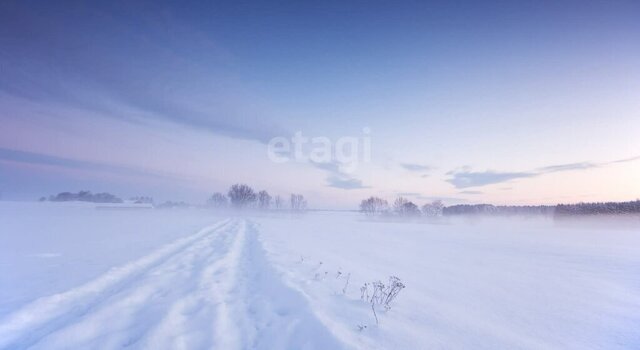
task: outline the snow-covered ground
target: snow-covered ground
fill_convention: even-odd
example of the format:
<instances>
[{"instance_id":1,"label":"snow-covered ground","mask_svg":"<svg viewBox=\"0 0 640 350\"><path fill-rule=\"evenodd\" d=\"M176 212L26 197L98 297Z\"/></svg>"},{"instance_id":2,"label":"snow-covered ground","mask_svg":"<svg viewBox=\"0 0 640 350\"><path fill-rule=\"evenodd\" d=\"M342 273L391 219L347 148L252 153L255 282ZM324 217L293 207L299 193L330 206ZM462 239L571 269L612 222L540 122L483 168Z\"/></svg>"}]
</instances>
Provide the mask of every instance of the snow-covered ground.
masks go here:
<instances>
[{"instance_id":1,"label":"snow-covered ground","mask_svg":"<svg viewBox=\"0 0 640 350\"><path fill-rule=\"evenodd\" d=\"M123 347L149 349L337 349L341 348L568 349L639 349L640 343L640 222L576 224L541 220L444 220L434 223L369 221L354 213L309 213L298 216L283 215L223 216L203 210L98 210L86 204L32 203L0 203L0 348L72 349L110 349ZM361 301L361 285L376 280L386 281L393 274L406 285L388 311L378 307L378 326L368 303Z\"/></svg>"}]
</instances>

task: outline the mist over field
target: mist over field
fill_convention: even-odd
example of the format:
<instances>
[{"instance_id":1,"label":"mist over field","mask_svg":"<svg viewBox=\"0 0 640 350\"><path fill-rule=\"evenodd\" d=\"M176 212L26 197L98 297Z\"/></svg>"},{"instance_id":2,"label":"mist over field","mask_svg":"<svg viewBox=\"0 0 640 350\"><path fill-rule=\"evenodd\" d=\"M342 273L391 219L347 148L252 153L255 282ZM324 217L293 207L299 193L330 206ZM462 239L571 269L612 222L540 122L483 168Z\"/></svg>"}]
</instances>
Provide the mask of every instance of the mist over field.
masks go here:
<instances>
[{"instance_id":1,"label":"mist over field","mask_svg":"<svg viewBox=\"0 0 640 350\"><path fill-rule=\"evenodd\" d=\"M420 220L370 218L358 212L312 212L293 214L286 212L223 212L200 208L166 209L100 209L88 203L18 203L0 202L0 285L0 348L163 348L419 348L631 349L640 345L637 325L640 320L640 288L636 277L640 259L640 217L577 220L538 216L508 217L467 216ZM404 287L388 307L378 306L375 315L361 287L379 280L386 284L389 276L397 276Z\"/></svg>"}]
</instances>

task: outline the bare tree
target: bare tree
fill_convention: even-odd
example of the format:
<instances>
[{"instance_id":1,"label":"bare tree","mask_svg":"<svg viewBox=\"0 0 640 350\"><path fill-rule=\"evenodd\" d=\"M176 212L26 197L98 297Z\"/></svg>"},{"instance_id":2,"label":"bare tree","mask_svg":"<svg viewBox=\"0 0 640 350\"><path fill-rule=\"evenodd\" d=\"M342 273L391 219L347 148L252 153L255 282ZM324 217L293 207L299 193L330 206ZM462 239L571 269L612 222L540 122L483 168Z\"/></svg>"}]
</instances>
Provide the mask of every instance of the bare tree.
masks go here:
<instances>
[{"instance_id":1,"label":"bare tree","mask_svg":"<svg viewBox=\"0 0 640 350\"><path fill-rule=\"evenodd\" d=\"M437 200L433 202L432 205L434 207L438 217L443 215L444 206L445 207L442 201L441 200Z\"/></svg>"},{"instance_id":2,"label":"bare tree","mask_svg":"<svg viewBox=\"0 0 640 350\"><path fill-rule=\"evenodd\" d=\"M230 200L232 206L236 208L244 208L252 205L256 201L257 197L253 189L247 185L243 184L235 184L230 188L228 192L228 196Z\"/></svg>"},{"instance_id":3,"label":"bare tree","mask_svg":"<svg viewBox=\"0 0 640 350\"><path fill-rule=\"evenodd\" d=\"M402 215L404 207L405 204L409 202L408 200L403 197L399 197L394 201L393 208L394 212L398 214L398 215Z\"/></svg>"},{"instance_id":4,"label":"bare tree","mask_svg":"<svg viewBox=\"0 0 640 350\"><path fill-rule=\"evenodd\" d=\"M226 208L228 205L228 200L227 196L219 192L216 192L208 199L207 204L208 206L216 208Z\"/></svg>"},{"instance_id":5,"label":"bare tree","mask_svg":"<svg viewBox=\"0 0 640 350\"><path fill-rule=\"evenodd\" d=\"M281 196L277 195L274 200L274 205L276 209L283 209L284 205L284 201Z\"/></svg>"},{"instance_id":6,"label":"bare tree","mask_svg":"<svg viewBox=\"0 0 640 350\"><path fill-rule=\"evenodd\" d=\"M388 203L386 200L376 197L370 197L370 198L363 200L360 205L360 211L368 215L374 215L388 211L389 207Z\"/></svg>"},{"instance_id":7,"label":"bare tree","mask_svg":"<svg viewBox=\"0 0 640 350\"><path fill-rule=\"evenodd\" d=\"M410 202L404 204L402 212L404 216L420 216L421 212L417 205L412 202L408 201Z\"/></svg>"},{"instance_id":8,"label":"bare tree","mask_svg":"<svg viewBox=\"0 0 640 350\"><path fill-rule=\"evenodd\" d=\"M444 205L441 200L437 200L433 202L423 205L422 210L423 215L430 217L437 217L442 216L443 212Z\"/></svg>"},{"instance_id":9,"label":"bare tree","mask_svg":"<svg viewBox=\"0 0 640 350\"><path fill-rule=\"evenodd\" d=\"M397 215L404 216L419 216L420 212L419 208L413 203L402 197L398 197L394 203L394 210Z\"/></svg>"},{"instance_id":10,"label":"bare tree","mask_svg":"<svg viewBox=\"0 0 640 350\"><path fill-rule=\"evenodd\" d=\"M291 194L290 202L292 211L302 211L306 209L307 205L307 203L303 196L299 194Z\"/></svg>"},{"instance_id":11,"label":"bare tree","mask_svg":"<svg viewBox=\"0 0 640 350\"><path fill-rule=\"evenodd\" d=\"M258 204L259 208L263 210L267 210L269 209L271 205L271 201L272 197L269 195L267 191L263 190L258 193Z\"/></svg>"}]
</instances>

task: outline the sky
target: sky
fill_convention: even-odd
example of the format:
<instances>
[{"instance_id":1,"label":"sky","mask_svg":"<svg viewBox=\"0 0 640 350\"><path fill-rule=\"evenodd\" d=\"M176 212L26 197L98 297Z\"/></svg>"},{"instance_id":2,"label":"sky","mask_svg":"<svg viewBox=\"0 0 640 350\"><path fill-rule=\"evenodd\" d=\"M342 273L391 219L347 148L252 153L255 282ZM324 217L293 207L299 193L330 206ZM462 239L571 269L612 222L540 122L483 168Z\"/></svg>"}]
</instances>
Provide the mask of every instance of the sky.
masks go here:
<instances>
[{"instance_id":1,"label":"sky","mask_svg":"<svg viewBox=\"0 0 640 350\"><path fill-rule=\"evenodd\" d=\"M640 199L640 4L636 1L442 1L322 1L143 2L15 1L0 1L0 192L3 200L30 200L64 191L110 192L125 198L146 194L160 200L178 200L201 204L214 192L224 192L233 183L245 183L277 195L304 194L312 208L355 209L362 198L374 195L390 200L401 195L420 204L441 198L446 203L543 204Z\"/></svg>"}]
</instances>

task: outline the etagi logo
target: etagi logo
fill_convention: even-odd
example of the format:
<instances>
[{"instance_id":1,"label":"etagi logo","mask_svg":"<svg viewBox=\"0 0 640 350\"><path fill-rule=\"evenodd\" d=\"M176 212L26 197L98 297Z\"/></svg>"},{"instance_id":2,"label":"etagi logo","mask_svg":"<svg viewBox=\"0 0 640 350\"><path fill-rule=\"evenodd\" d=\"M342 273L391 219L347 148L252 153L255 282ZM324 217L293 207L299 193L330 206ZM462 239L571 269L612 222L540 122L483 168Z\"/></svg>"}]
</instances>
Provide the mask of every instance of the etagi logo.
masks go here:
<instances>
[{"instance_id":1,"label":"etagi logo","mask_svg":"<svg viewBox=\"0 0 640 350\"><path fill-rule=\"evenodd\" d=\"M351 136L339 137L334 141L327 137L322 136L310 137L305 137L301 131L297 131L290 139L281 136L272 138L267 145L267 155L270 160L277 163L285 163L290 161L305 162L337 164L341 172L346 173L351 173L357 170L359 163L367 163L371 161L371 132L369 128L364 127L362 136Z\"/></svg>"}]
</instances>

